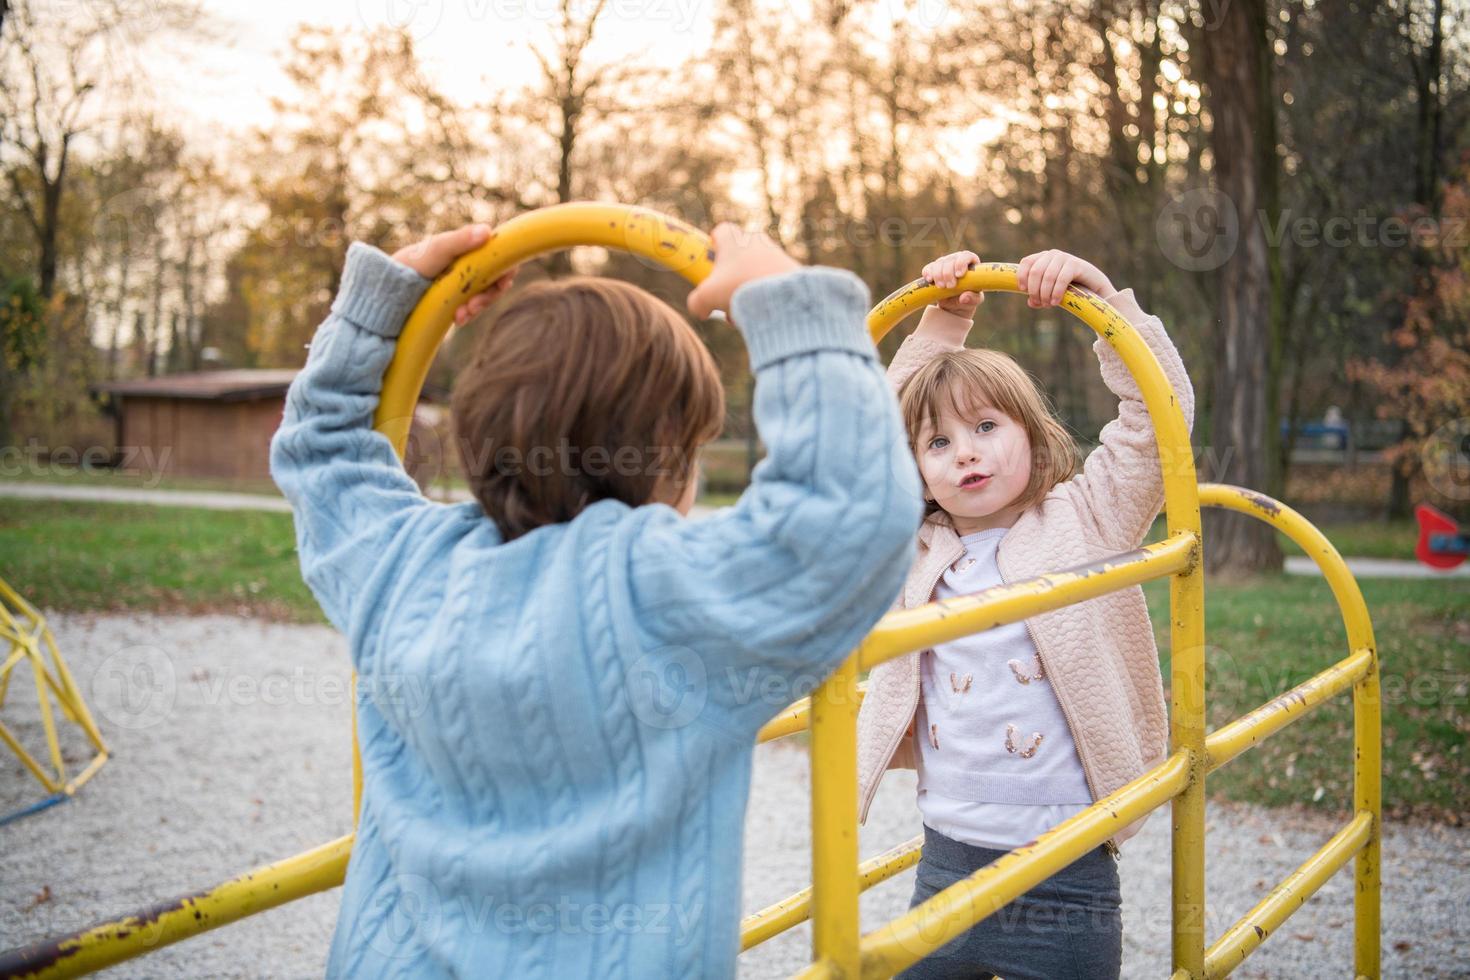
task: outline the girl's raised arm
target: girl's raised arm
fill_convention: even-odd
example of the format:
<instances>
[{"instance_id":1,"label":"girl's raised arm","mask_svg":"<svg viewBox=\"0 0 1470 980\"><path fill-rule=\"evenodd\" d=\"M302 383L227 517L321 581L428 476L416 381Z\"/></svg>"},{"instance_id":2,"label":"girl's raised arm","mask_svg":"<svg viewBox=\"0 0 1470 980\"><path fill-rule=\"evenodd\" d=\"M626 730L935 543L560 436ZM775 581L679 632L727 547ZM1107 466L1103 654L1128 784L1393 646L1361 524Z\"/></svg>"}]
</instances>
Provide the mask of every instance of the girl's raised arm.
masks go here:
<instances>
[{"instance_id":1,"label":"girl's raised arm","mask_svg":"<svg viewBox=\"0 0 1470 980\"><path fill-rule=\"evenodd\" d=\"M1119 414L1101 430L1100 443L1086 458L1081 473L1063 485L1103 542L1120 551L1139 546L1163 503L1163 479L1153 424L1140 389L1122 358L1102 336L1093 344L1105 384L1119 399ZM1100 297L1117 309L1140 334L1162 366L1187 427L1192 429L1195 399L1191 381L1180 356L1159 319L1142 311L1131 288Z\"/></svg>"}]
</instances>

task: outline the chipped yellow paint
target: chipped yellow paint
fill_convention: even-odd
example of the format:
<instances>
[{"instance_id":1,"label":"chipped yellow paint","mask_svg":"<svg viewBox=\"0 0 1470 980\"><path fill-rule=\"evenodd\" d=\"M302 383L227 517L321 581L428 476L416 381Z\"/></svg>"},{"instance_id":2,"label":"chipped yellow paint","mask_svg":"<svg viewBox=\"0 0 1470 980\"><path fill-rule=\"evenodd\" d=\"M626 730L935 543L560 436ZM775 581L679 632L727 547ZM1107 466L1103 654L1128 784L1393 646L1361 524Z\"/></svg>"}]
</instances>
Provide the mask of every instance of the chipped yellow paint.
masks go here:
<instances>
[{"instance_id":1,"label":"chipped yellow paint","mask_svg":"<svg viewBox=\"0 0 1470 980\"><path fill-rule=\"evenodd\" d=\"M1167 535L1163 541L1087 565L886 616L828 682L761 728L760 742L811 727L813 886L744 920L741 946L746 949L812 917L815 956L801 977L886 977L906 968L1155 809L1173 802L1173 980L1221 976L1234 967L1351 856L1356 856L1356 973L1373 980L1379 976L1379 668L1367 610L1346 566L1325 538L1289 508L1253 491L1197 483L1187 427L1157 360L1130 323L1099 298L1073 286L1061 303L1118 351L1141 389L1155 428L1163 476ZM860 697L857 673L901 654L1168 575L1170 579L1171 676L1170 747L1167 760L1054 829L865 936L859 935L859 892L919 861L919 839L858 865L856 817L856 717ZM1209 949L1204 942L1204 780L1208 773L1350 685L1355 695L1355 818ZM1322 566L1348 626L1349 654L1342 662L1206 738L1200 503L1246 512L1288 533ZM387 376L376 423L401 453L422 380L459 303L520 261L556 249L587 243L632 251L697 282L708 273L712 256L703 233L653 212L613 205L573 204L525 214L500 227L487 245L465 257L433 284L409 320ZM353 840L350 836L204 892L82 933L6 954L4 975L71 976L109 965L341 882ZM926 303L970 289L1017 292L1015 265L984 262L947 291L917 280L882 300L868 316L874 340ZM360 772L355 769L354 814L360 801Z\"/></svg>"},{"instance_id":2,"label":"chipped yellow paint","mask_svg":"<svg viewBox=\"0 0 1470 980\"><path fill-rule=\"evenodd\" d=\"M1360 811L1345 826L1221 936L1209 949L1206 956L1205 977L1212 980L1225 977L1314 894L1335 873L1367 847L1378 819L1372 812Z\"/></svg>"},{"instance_id":3,"label":"chipped yellow paint","mask_svg":"<svg viewBox=\"0 0 1470 980\"><path fill-rule=\"evenodd\" d=\"M890 977L968 930L977 921L993 913L1098 846L1122 828L1178 797L1190 773L1186 754L1177 752L1152 771L1143 775L1038 838L1035 843L1016 850L953 885L862 939L862 978Z\"/></svg>"},{"instance_id":4,"label":"chipped yellow paint","mask_svg":"<svg viewBox=\"0 0 1470 980\"><path fill-rule=\"evenodd\" d=\"M162 902L134 914L100 924L68 937L46 940L0 954L0 977L42 980L80 976L150 952L189 937L336 886L343 882L353 839L348 835L288 859L246 873L208 890Z\"/></svg>"}]
</instances>

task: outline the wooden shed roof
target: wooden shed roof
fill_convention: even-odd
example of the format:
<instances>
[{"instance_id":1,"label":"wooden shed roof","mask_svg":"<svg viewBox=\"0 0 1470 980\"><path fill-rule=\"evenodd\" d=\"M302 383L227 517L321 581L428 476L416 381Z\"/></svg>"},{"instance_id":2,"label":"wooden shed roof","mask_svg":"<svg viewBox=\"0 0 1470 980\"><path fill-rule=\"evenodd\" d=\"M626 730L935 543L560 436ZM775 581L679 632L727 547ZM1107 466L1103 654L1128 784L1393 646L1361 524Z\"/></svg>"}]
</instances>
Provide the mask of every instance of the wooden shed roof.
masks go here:
<instances>
[{"instance_id":1,"label":"wooden shed roof","mask_svg":"<svg viewBox=\"0 0 1470 980\"><path fill-rule=\"evenodd\" d=\"M125 397L147 397L193 399L226 402L245 401L284 396L299 369L233 369L186 373L99 383L91 387L94 392L112 395L115 399ZM421 400L431 402L447 402L449 393L435 385L426 384L421 394Z\"/></svg>"},{"instance_id":2,"label":"wooden shed roof","mask_svg":"<svg viewBox=\"0 0 1470 980\"><path fill-rule=\"evenodd\" d=\"M94 390L112 395L196 399L222 401L240 401L282 396L297 373L298 369L239 369L187 373L109 382L95 385Z\"/></svg>"}]
</instances>

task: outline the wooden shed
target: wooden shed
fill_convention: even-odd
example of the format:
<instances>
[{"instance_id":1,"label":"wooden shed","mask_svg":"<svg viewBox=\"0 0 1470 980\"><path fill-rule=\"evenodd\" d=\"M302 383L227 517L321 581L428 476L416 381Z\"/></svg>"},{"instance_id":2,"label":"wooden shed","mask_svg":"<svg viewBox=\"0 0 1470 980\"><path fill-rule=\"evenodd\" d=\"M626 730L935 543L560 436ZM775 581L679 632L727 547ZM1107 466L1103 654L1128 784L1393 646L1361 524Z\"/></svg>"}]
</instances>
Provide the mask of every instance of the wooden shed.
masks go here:
<instances>
[{"instance_id":1,"label":"wooden shed","mask_svg":"<svg viewBox=\"0 0 1470 980\"><path fill-rule=\"evenodd\" d=\"M112 463L122 468L163 475L269 482L269 445L283 415L286 392L299 369L238 369L189 373L104 383L92 387L115 420L116 446ZM416 408L409 438L407 468L421 486L458 463L445 454L448 390L426 383Z\"/></svg>"},{"instance_id":2,"label":"wooden shed","mask_svg":"<svg viewBox=\"0 0 1470 980\"><path fill-rule=\"evenodd\" d=\"M158 475L188 476L248 480L269 480L269 443L283 415L285 395L297 369L241 369L190 373L112 382L94 386L94 392L107 396L116 427L116 464L126 468L145 468Z\"/></svg>"}]
</instances>

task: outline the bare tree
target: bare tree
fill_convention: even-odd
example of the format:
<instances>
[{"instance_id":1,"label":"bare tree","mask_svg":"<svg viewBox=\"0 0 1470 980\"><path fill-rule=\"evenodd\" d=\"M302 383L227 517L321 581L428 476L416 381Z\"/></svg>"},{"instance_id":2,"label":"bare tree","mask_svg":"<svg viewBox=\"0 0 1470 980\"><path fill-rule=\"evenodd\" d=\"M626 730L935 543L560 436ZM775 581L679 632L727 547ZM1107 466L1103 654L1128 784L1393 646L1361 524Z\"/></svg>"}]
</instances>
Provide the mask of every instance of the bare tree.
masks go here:
<instances>
[{"instance_id":1,"label":"bare tree","mask_svg":"<svg viewBox=\"0 0 1470 980\"><path fill-rule=\"evenodd\" d=\"M38 289L43 298L50 298L56 286L62 206L77 140L98 124L97 109L107 94L118 95L133 73L120 70L119 59L154 30L194 26L197 6L182 0L157 0L148 6L148 25L138 24L139 11L122 0L100 0L82 7L76 16L39 15L29 0L20 0L12 5L0 36L0 70L8 81L0 87L0 167L36 244Z\"/></svg>"}]
</instances>

